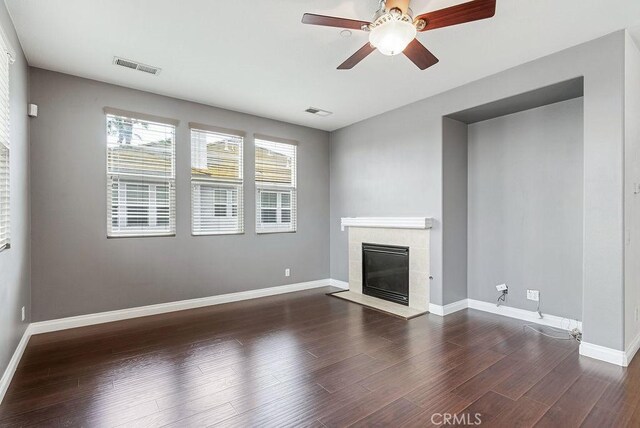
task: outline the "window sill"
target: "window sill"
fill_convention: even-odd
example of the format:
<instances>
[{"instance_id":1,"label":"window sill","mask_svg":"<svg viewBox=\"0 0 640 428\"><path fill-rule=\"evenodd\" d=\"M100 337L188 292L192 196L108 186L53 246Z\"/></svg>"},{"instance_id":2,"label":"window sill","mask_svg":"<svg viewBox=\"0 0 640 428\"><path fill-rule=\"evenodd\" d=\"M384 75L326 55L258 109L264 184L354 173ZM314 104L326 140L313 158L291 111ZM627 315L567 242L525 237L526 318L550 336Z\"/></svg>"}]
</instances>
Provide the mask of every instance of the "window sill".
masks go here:
<instances>
[{"instance_id":1,"label":"window sill","mask_svg":"<svg viewBox=\"0 0 640 428\"><path fill-rule=\"evenodd\" d=\"M107 235L107 239L112 239L133 238L144 238L165 237L174 237L177 235L174 233L171 233L167 234L138 234L116 235Z\"/></svg>"},{"instance_id":2,"label":"window sill","mask_svg":"<svg viewBox=\"0 0 640 428\"><path fill-rule=\"evenodd\" d=\"M196 237L217 236L238 235L243 235L245 234L244 230L243 232L239 232L213 233L191 233L191 236Z\"/></svg>"},{"instance_id":3,"label":"window sill","mask_svg":"<svg viewBox=\"0 0 640 428\"><path fill-rule=\"evenodd\" d=\"M268 234L287 233L296 233L297 230L258 230L257 229L256 234L260 235L264 234Z\"/></svg>"}]
</instances>

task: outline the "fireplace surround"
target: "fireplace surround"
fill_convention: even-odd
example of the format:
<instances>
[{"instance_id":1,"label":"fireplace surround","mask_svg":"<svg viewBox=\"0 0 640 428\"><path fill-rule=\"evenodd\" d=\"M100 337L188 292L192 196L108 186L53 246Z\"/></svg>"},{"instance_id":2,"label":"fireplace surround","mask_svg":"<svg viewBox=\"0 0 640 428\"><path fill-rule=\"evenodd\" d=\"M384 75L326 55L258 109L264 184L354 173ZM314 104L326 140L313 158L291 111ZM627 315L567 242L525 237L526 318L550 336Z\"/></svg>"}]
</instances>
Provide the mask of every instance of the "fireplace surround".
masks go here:
<instances>
[{"instance_id":1,"label":"fireplace surround","mask_svg":"<svg viewBox=\"0 0 640 428\"><path fill-rule=\"evenodd\" d=\"M351 217L341 219L342 230L348 230L349 290L332 294L337 297L408 319L428 312L430 297L430 230L434 220L427 217ZM406 255L407 273L402 272L402 277L406 278L407 290L407 302L383 298L386 296L373 295L365 290L365 281L366 275L363 263L365 256L363 249L363 244L369 245L374 244L386 247L399 247L407 251ZM387 285L378 283L375 288L387 291Z\"/></svg>"}]
</instances>

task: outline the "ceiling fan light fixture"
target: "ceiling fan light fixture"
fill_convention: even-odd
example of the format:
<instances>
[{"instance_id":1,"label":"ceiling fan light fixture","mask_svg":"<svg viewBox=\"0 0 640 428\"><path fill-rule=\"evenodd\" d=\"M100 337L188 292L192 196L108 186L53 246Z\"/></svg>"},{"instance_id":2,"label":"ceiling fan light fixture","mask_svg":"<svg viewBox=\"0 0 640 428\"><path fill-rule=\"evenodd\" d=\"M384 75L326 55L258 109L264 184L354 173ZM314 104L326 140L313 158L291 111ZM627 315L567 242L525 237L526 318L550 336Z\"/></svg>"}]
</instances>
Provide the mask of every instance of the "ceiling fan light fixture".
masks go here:
<instances>
[{"instance_id":1,"label":"ceiling fan light fixture","mask_svg":"<svg viewBox=\"0 0 640 428\"><path fill-rule=\"evenodd\" d=\"M410 16L406 14L392 13L394 11L381 15L371 26L371 30L369 36L369 42L383 54L390 56L397 55L403 52L409 43L416 37L417 31Z\"/></svg>"}]
</instances>

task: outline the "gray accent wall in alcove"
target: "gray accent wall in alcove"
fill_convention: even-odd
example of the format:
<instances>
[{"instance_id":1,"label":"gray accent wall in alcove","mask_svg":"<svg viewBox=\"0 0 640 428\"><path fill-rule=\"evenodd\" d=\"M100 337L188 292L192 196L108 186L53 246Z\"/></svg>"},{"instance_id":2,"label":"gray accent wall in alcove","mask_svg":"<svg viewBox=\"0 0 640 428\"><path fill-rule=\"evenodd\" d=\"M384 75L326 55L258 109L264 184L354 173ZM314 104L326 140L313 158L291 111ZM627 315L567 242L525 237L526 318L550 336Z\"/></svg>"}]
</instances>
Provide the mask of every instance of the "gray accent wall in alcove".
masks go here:
<instances>
[{"instance_id":1,"label":"gray accent wall in alcove","mask_svg":"<svg viewBox=\"0 0 640 428\"><path fill-rule=\"evenodd\" d=\"M582 97L477 123L468 125L468 298L477 300L495 301L498 294L494 286L505 282L509 287L506 305L532 311L536 310L536 302L526 300L526 289L540 290L540 307L542 312L571 319L582 319L583 194L583 118Z\"/></svg>"}]
</instances>

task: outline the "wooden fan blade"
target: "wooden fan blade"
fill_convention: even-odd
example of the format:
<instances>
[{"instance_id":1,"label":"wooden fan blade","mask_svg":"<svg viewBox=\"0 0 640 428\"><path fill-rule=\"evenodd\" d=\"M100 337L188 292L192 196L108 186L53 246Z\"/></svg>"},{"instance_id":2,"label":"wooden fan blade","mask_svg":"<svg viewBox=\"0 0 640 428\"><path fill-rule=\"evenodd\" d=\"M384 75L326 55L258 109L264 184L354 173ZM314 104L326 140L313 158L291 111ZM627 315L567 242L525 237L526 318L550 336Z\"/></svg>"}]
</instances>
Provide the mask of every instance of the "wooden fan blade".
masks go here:
<instances>
[{"instance_id":1,"label":"wooden fan blade","mask_svg":"<svg viewBox=\"0 0 640 428\"><path fill-rule=\"evenodd\" d=\"M352 68L369 55L373 52L376 48L371 45L372 44L367 43L355 53L339 66L336 68L340 70L350 69Z\"/></svg>"},{"instance_id":2,"label":"wooden fan blade","mask_svg":"<svg viewBox=\"0 0 640 428\"><path fill-rule=\"evenodd\" d=\"M371 24L367 21L352 20L350 19L305 13L302 19L302 23L306 24L335 27L340 28L359 30L362 30L362 27Z\"/></svg>"},{"instance_id":3,"label":"wooden fan blade","mask_svg":"<svg viewBox=\"0 0 640 428\"><path fill-rule=\"evenodd\" d=\"M420 31L426 31L435 29L464 23L493 17L495 14L496 0L475 0L466 3L423 14L417 17L416 20L422 20L426 21L426 26Z\"/></svg>"},{"instance_id":4,"label":"wooden fan blade","mask_svg":"<svg viewBox=\"0 0 640 428\"><path fill-rule=\"evenodd\" d=\"M405 49L403 52L417 67L423 70L432 66L439 62L438 58L437 58L423 45L415 38Z\"/></svg>"}]
</instances>

